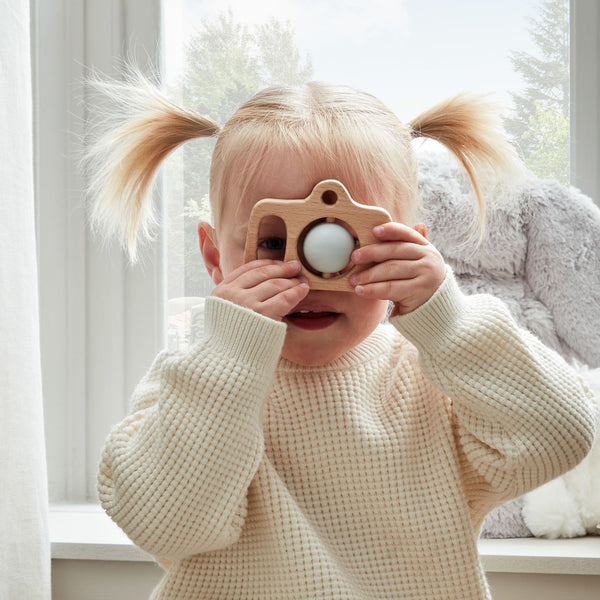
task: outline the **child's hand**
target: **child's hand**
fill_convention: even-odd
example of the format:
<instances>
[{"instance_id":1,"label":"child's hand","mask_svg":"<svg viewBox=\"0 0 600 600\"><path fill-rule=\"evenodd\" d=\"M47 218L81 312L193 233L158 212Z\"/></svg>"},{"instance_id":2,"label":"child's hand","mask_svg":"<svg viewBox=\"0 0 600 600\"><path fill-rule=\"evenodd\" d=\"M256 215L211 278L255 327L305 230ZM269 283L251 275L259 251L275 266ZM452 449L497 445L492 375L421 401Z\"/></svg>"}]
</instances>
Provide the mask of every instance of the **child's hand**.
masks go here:
<instances>
[{"instance_id":1,"label":"child's hand","mask_svg":"<svg viewBox=\"0 0 600 600\"><path fill-rule=\"evenodd\" d=\"M414 229L400 223L390 222L372 229L379 242L361 248L353 252L352 261L356 264L375 264L350 278L351 284L355 286L355 291L360 297L390 300L395 304L394 314L406 314L414 310L429 300L444 280L446 273L445 263L441 255L418 230L425 231L424 225Z\"/></svg>"},{"instance_id":2,"label":"child's hand","mask_svg":"<svg viewBox=\"0 0 600 600\"><path fill-rule=\"evenodd\" d=\"M308 293L309 287L304 277L299 276L301 268L297 261L285 262L267 259L262 259L249 262L235 269L224 278L214 289L211 295L227 300L275 320L281 321Z\"/></svg>"}]
</instances>

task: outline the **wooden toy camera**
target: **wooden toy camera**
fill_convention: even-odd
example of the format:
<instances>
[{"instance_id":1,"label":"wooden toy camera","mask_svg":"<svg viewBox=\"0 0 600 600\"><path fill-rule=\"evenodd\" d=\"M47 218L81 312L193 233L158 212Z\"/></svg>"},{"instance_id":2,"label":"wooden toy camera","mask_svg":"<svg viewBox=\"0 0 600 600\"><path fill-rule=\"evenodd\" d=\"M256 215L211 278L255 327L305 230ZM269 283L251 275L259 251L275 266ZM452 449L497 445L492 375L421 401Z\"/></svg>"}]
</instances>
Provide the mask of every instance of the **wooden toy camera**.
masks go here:
<instances>
[{"instance_id":1,"label":"wooden toy camera","mask_svg":"<svg viewBox=\"0 0 600 600\"><path fill-rule=\"evenodd\" d=\"M251 212L245 250L245 263L256 259L259 245L259 233L261 222L267 216L277 217L285 224L286 242L284 261L297 259L302 266L302 273L307 279L312 290L353 291L347 277L364 269L369 265L353 265L349 260L353 250L376 241L371 231L375 226L391 221L390 214L382 208L360 204L352 199L343 184L336 180L326 180L317 184L307 198L294 200L264 199L258 202Z\"/></svg>"}]
</instances>

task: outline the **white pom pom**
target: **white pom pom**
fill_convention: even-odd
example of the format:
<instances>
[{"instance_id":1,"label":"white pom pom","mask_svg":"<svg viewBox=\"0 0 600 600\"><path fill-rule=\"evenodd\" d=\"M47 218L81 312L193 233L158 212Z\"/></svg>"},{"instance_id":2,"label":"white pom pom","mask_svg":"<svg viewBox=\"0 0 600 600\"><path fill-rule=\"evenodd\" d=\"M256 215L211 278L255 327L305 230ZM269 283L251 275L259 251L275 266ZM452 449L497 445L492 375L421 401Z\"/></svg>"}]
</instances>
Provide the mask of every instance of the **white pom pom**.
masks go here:
<instances>
[{"instance_id":1,"label":"white pom pom","mask_svg":"<svg viewBox=\"0 0 600 600\"><path fill-rule=\"evenodd\" d=\"M303 249L304 257L311 268L320 273L337 273L344 270L350 262L350 256L355 246L354 238L346 228L336 223L321 223L311 228L304 240Z\"/></svg>"}]
</instances>

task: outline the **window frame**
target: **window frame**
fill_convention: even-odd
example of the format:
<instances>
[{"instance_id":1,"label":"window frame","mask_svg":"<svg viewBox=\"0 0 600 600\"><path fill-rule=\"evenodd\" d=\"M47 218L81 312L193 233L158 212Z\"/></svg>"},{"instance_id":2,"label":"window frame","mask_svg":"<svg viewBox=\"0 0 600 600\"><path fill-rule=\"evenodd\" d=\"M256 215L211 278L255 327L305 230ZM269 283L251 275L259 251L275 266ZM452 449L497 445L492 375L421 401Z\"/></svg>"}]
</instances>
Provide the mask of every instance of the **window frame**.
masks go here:
<instances>
[{"instance_id":1,"label":"window frame","mask_svg":"<svg viewBox=\"0 0 600 600\"><path fill-rule=\"evenodd\" d=\"M161 0L65 0L59 1L31 0L35 151L36 197L42 365L50 494L51 502L96 502L96 467L104 437L128 408L131 392L165 342L165 243L163 237L148 251L142 265L131 267L118 247L102 248L87 226L82 198L83 180L78 161L90 100L86 95L82 80L92 67L107 75L118 76L118 62L124 55L135 58L139 64L160 64ZM571 0L571 182L598 202L600 191L598 161L600 154L600 124L597 108L600 104L600 7L595 0Z\"/></svg>"},{"instance_id":2,"label":"window frame","mask_svg":"<svg viewBox=\"0 0 600 600\"><path fill-rule=\"evenodd\" d=\"M570 182L592 198L600 206L600 118L599 114L600 98L600 4L595 0L570 0Z\"/></svg>"},{"instance_id":3,"label":"window frame","mask_svg":"<svg viewBox=\"0 0 600 600\"><path fill-rule=\"evenodd\" d=\"M164 342L164 304L161 261L164 251L161 241L146 254L142 265L131 267L118 247L102 248L87 226L83 198L83 179L80 162L86 120L92 100L87 96L83 80L92 68L110 76L118 76L119 61L126 55L140 64L158 64L160 31L160 0L73 0L63 1L31 0L34 144L42 370L45 414L50 502L96 502L96 473L100 448L108 432L128 408L131 392Z\"/></svg>"}]
</instances>

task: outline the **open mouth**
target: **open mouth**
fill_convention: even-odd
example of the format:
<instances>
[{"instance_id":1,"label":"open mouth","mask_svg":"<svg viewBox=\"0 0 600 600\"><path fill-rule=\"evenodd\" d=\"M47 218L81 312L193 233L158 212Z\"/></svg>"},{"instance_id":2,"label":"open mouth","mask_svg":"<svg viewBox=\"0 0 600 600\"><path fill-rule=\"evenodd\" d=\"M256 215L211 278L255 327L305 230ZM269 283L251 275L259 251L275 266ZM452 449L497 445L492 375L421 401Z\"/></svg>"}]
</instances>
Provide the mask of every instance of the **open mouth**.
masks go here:
<instances>
[{"instance_id":1,"label":"open mouth","mask_svg":"<svg viewBox=\"0 0 600 600\"><path fill-rule=\"evenodd\" d=\"M285 321L290 324L305 330L314 330L323 329L328 327L337 321L341 314L333 311L299 310L289 314L285 317Z\"/></svg>"}]
</instances>

